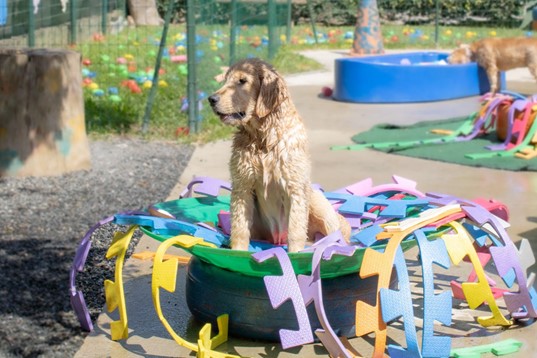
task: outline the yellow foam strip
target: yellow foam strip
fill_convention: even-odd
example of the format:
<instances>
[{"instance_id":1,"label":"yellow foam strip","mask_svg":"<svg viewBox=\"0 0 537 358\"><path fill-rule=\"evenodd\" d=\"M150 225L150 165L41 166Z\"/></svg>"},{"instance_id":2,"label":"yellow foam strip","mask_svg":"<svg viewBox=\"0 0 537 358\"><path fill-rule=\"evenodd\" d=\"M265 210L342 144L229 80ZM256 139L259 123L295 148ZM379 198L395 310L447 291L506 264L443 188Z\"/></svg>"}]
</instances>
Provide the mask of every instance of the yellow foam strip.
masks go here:
<instances>
[{"instance_id":1,"label":"yellow foam strip","mask_svg":"<svg viewBox=\"0 0 537 358\"><path fill-rule=\"evenodd\" d=\"M468 233L460 223L456 222L452 222L448 224L454 229L455 234L446 234L442 236L453 264L457 265L462 261L464 257L468 256L472 264L478 278L478 282L468 282L462 283L462 289L470 308L474 309L486 302L492 311L493 316L479 317L476 319L482 326L486 327L498 325L501 326L510 326L513 322L505 318L502 314L494 298L492 290L487 280L484 269L481 265L476 251L473 245L473 241Z\"/></svg>"},{"instance_id":2,"label":"yellow foam strip","mask_svg":"<svg viewBox=\"0 0 537 358\"><path fill-rule=\"evenodd\" d=\"M179 345L198 353L198 357L233 358L238 356L229 355L211 350L228 340L228 319L227 315L220 316L217 320L219 329L219 334L212 339L210 338L211 324L206 324L200 331L199 336L200 338L196 344L189 342L178 335L171 326L164 316L162 310L160 300L160 287L170 292L174 292L176 287L177 271L179 262L177 258L173 257L168 260L164 261L165 252L173 245L177 245L185 247L200 244L207 244L203 239L185 235L181 235L170 238L159 245L154 257L154 266L152 276L152 293L153 301L158 317L168 332ZM208 246L215 245L209 244Z\"/></svg>"},{"instance_id":3,"label":"yellow foam strip","mask_svg":"<svg viewBox=\"0 0 537 358\"><path fill-rule=\"evenodd\" d=\"M106 258L109 259L116 257L115 270L115 282L108 280L104 281L106 303L108 311L111 312L118 308L119 314L119 320L111 322L111 332L112 340L128 339L128 323L122 275L122 270L127 249L137 226L133 224L126 233L118 232L114 233L113 241L106 254Z\"/></svg>"}]
</instances>

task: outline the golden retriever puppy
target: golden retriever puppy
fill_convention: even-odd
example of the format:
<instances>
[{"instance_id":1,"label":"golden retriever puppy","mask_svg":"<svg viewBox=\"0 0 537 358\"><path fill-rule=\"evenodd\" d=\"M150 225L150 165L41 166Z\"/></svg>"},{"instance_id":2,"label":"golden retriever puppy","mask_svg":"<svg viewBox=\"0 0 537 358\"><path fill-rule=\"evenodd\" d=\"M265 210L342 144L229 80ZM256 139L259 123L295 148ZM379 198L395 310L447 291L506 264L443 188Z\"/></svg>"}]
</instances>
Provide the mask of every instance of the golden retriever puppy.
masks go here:
<instances>
[{"instance_id":1,"label":"golden retriever puppy","mask_svg":"<svg viewBox=\"0 0 537 358\"><path fill-rule=\"evenodd\" d=\"M505 71L516 68L527 67L537 81L537 39L521 37L519 38L487 38L476 41L469 45L464 43L458 48L452 52L448 58L448 62L452 64L464 64L470 62L476 62L485 69L491 86L491 92L496 93L499 88L499 71Z\"/></svg>"},{"instance_id":2,"label":"golden retriever puppy","mask_svg":"<svg viewBox=\"0 0 537 358\"><path fill-rule=\"evenodd\" d=\"M231 221L231 248L238 250L248 250L250 237L268 240L276 244L287 243L289 252L296 252L303 249L308 238L312 240L317 232L326 235L340 229L347 241L351 230L347 221L335 211L321 192L311 188L311 166L306 129L290 97L284 80L271 65L259 59L246 59L236 63L226 71L223 86L208 98L213 110L220 118L223 123L238 127L233 139L230 166L232 186L230 209Z\"/></svg>"}]
</instances>

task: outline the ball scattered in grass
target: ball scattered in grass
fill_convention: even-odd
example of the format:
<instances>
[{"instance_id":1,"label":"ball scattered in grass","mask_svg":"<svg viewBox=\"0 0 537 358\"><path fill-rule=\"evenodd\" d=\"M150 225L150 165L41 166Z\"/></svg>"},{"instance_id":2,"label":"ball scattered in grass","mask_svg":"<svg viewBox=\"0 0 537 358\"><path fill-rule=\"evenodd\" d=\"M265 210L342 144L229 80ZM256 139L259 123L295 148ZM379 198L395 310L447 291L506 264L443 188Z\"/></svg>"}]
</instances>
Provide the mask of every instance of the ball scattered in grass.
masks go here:
<instances>
[{"instance_id":1,"label":"ball scattered in grass","mask_svg":"<svg viewBox=\"0 0 537 358\"><path fill-rule=\"evenodd\" d=\"M119 102L121 101L121 97L118 95L111 95L108 97L110 101L115 102Z\"/></svg>"}]
</instances>

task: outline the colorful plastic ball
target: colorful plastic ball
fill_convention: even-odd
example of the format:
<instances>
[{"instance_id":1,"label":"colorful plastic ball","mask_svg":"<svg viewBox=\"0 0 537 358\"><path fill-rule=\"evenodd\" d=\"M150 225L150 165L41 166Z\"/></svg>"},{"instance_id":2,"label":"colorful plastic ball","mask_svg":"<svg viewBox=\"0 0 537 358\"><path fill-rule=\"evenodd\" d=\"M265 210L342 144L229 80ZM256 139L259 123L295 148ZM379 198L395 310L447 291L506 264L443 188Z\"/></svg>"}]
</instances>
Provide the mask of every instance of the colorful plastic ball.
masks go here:
<instances>
[{"instance_id":1,"label":"colorful plastic ball","mask_svg":"<svg viewBox=\"0 0 537 358\"><path fill-rule=\"evenodd\" d=\"M168 87L168 83L164 80L159 80L158 85L160 87Z\"/></svg>"},{"instance_id":2,"label":"colorful plastic ball","mask_svg":"<svg viewBox=\"0 0 537 358\"><path fill-rule=\"evenodd\" d=\"M104 91L102 89L96 88L97 89L93 89L92 92L93 95L98 97L102 97L104 95Z\"/></svg>"},{"instance_id":3,"label":"colorful plastic ball","mask_svg":"<svg viewBox=\"0 0 537 358\"><path fill-rule=\"evenodd\" d=\"M115 102L119 102L121 101L121 97L117 95L113 94L115 95L112 95L108 97L110 101Z\"/></svg>"},{"instance_id":4,"label":"colorful plastic ball","mask_svg":"<svg viewBox=\"0 0 537 358\"><path fill-rule=\"evenodd\" d=\"M185 55L175 55L170 57L171 62L178 63L182 63L187 62L187 56Z\"/></svg>"},{"instance_id":5,"label":"colorful plastic ball","mask_svg":"<svg viewBox=\"0 0 537 358\"><path fill-rule=\"evenodd\" d=\"M344 39L352 39L354 37L354 33L351 31L347 31L344 36Z\"/></svg>"},{"instance_id":6,"label":"colorful plastic ball","mask_svg":"<svg viewBox=\"0 0 537 358\"><path fill-rule=\"evenodd\" d=\"M147 89L152 87L152 82L148 80L146 80L145 82L144 80L143 87L144 88L146 88Z\"/></svg>"},{"instance_id":7,"label":"colorful plastic ball","mask_svg":"<svg viewBox=\"0 0 537 358\"><path fill-rule=\"evenodd\" d=\"M178 68L179 73L183 75L187 75L188 73L188 69L186 65L180 65Z\"/></svg>"},{"instance_id":8,"label":"colorful plastic ball","mask_svg":"<svg viewBox=\"0 0 537 358\"><path fill-rule=\"evenodd\" d=\"M82 68L82 75L83 77L87 77L90 71L86 68Z\"/></svg>"},{"instance_id":9,"label":"colorful plastic ball","mask_svg":"<svg viewBox=\"0 0 537 358\"><path fill-rule=\"evenodd\" d=\"M108 62L110 61L110 57L108 55L104 54L100 56L100 58L102 62Z\"/></svg>"},{"instance_id":10,"label":"colorful plastic ball","mask_svg":"<svg viewBox=\"0 0 537 358\"><path fill-rule=\"evenodd\" d=\"M112 95L117 95L118 93L118 88L116 87L109 87L108 89L108 93Z\"/></svg>"},{"instance_id":11,"label":"colorful plastic ball","mask_svg":"<svg viewBox=\"0 0 537 358\"><path fill-rule=\"evenodd\" d=\"M131 54L126 54L123 56L126 60L130 61L134 60L134 56Z\"/></svg>"},{"instance_id":12,"label":"colorful plastic ball","mask_svg":"<svg viewBox=\"0 0 537 358\"><path fill-rule=\"evenodd\" d=\"M84 78L83 81L83 86L89 86L92 82L93 81L89 78Z\"/></svg>"},{"instance_id":13,"label":"colorful plastic ball","mask_svg":"<svg viewBox=\"0 0 537 358\"><path fill-rule=\"evenodd\" d=\"M493 37L495 37L497 35L496 31L490 31L489 35Z\"/></svg>"},{"instance_id":14,"label":"colorful plastic ball","mask_svg":"<svg viewBox=\"0 0 537 358\"><path fill-rule=\"evenodd\" d=\"M122 57L120 57L116 59L116 62L119 64L127 64L127 62L128 62L126 58Z\"/></svg>"},{"instance_id":15,"label":"colorful plastic ball","mask_svg":"<svg viewBox=\"0 0 537 358\"><path fill-rule=\"evenodd\" d=\"M83 65L86 66L90 66L92 63L90 59L83 59L82 62Z\"/></svg>"},{"instance_id":16,"label":"colorful plastic ball","mask_svg":"<svg viewBox=\"0 0 537 358\"><path fill-rule=\"evenodd\" d=\"M323 86L325 87L322 87L321 92L324 97L331 97L333 93L333 89L327 86Z\"/></svg>"},{"instance_id":17,"label":"colorful plastic ball","mask_svg":"<svg viewBox=\"0 0 537 358\"><path fill-rule=\"evenodd\" d=\"M98 84L94 82L93 82L89 84L88 87L89 88L92 90L95 90L99 88Z\"/></svg>"}]
</instances>

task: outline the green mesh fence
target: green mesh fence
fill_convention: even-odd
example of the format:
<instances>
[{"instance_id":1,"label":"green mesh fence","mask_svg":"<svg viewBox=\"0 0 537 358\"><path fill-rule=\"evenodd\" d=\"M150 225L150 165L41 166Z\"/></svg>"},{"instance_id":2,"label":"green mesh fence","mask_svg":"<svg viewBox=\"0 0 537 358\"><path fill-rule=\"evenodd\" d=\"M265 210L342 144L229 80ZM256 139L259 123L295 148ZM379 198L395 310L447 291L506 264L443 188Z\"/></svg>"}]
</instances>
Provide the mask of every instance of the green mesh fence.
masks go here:
<instances>
[{"instance_id":1,"label":"green mesh fence","mask_svg":"<svg viewBox=\"0 0 537 358\"><path fill-rule=\"evenodd\" d=\"M172 137L209 128L214 131L226 131L206 105L206 97L219 86L214 77L236 59L255 56L271 61L278 53L280 46L288 43L294 50L324 48L351 49L359 1L343 0L336 2L317 0L160 0L131 2L147 4L134 8L129 0L0 0L0 47L65 47L79 51L83 57L84 90L87 126L90 131L121 132L145 129L159 136ZM377 0L385 49L408 48L435 48L450 49L462 43L489 36L534 36L532 17L537 1L511 0ZM165 13L172 5L166 41L161 45Z\"/></svg>"}]
</instances>

